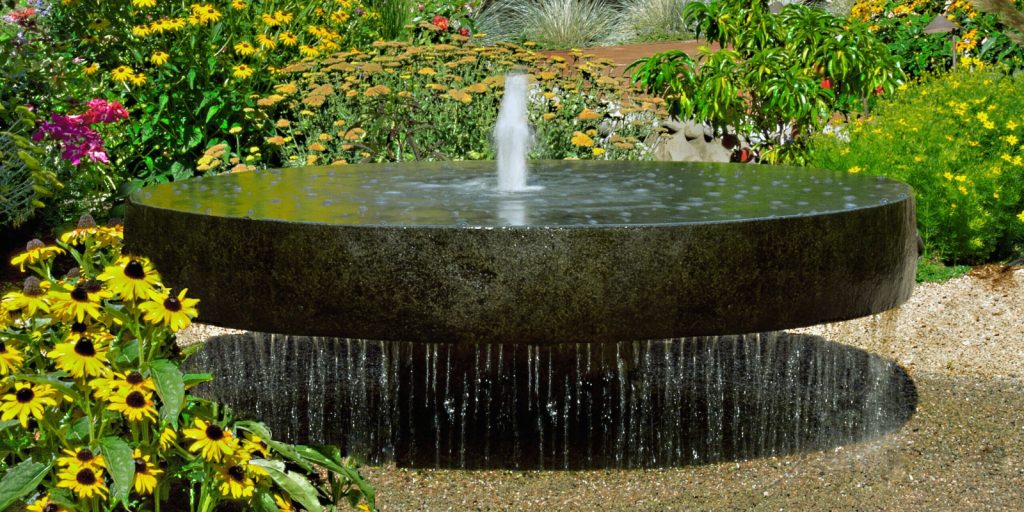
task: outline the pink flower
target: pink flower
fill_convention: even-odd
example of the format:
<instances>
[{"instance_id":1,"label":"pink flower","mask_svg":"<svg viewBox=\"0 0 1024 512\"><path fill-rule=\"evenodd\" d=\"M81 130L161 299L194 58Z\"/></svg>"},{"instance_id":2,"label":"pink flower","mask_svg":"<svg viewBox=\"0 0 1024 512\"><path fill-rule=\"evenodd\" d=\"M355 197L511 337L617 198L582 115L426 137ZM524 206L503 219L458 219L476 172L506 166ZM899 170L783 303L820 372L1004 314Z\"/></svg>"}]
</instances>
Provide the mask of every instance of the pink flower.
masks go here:
<instances>
[{"instance_id":1,"label":"pink flower","mask_svg":"<svg viewBox=\"0 0 1024 512\"><path fill-rule=\"evenodd\" d=\"M449 28L449 23L448 19L444 17L439 15L435 15L433 19L433 24L443 31L447 31Z\"/></svg>"},{"instance_id":2,"label":"pink flower","mask_svg":"<svg viewBox=\"0 0 1024 512\"><path fill-rule=\"evenodd\" d=\"M101 99L94 99L88 102L89 110L83 115L83 121L89 125L97 123L111 123L119 121L128 117L128 112L120 102L111 102Z\"/></svg>"},{"instance_id":3,"label":"pink flower","mask_svg":"<svg viewBox=\"0 0 1024 512\"><path fill-rule=\"evenodd\" d=\"M463 36L468 37L470 36L470 31L467 27L464 27L460 28L458 33Z\"/></svg>"},{"instance_id":4,"label":"pink flower","mask_svg":"<svg viewBox=\"0 0 1024 512\"><path fill-rule=\"evenodd\" d=\"M31 139L37 141L47 138L57 141L62 149L62 158L77 166L84 159L105 164L110 163L100 134L91 127L96 124L117 122L128 117L128 112L120 102L111 102L101 99L94 99L88 102L89 110L82 114L74 115L51 114L51 122L43 122Z\"/></svg>"}]
</instances>

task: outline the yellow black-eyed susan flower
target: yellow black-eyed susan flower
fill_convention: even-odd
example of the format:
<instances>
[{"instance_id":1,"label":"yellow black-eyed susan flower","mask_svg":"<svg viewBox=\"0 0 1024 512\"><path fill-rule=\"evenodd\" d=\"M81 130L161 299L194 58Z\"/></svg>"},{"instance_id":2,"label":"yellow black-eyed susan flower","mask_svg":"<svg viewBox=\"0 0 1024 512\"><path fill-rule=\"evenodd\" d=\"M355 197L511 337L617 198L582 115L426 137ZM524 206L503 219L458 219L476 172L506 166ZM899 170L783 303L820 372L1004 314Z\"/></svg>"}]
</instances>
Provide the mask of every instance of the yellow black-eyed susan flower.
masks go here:
<instances>
[{"instance_id":1,"label":"yellow black-eyed susan flower","mask_svg":"<svg viewBox=\"0 0 1024 512\"><path fill-rule=\"evenodd\" d=\"M244 56L251 56L257 54L259 50L257 48L247 41L242 41L234 45L234 52L239 55Z\"/></svg>"},{"instance_id":2,"label":"yellow black-eyed susan flower","mask_svg":"<svg viewBox=\"0 0 1024 512\"><path fill-rule=\"evenodd\" d=\"M173 446L177 439L177 433L171 426L167 426L160 432L159 443L159 449L161 452L169 450Z\"/></svg>"},{"instance_id":3,"label":"yellow black-eyed susan flower","mask_svg":"<svg viewBox=\"0 0 1024 512\"><path fill-rule=\"evenodd\" d=\"M112 80L121 82L125 82L130 80L135 74L133 69L129 66L121 65L111 71L111 76Z\"/></svg>"},{"instance_id":4,"label":"yellow black-eyed susan flower","mask_svg":"<svg viewBox=\"0 0 1024 512\"><path fill-rule=\"evenodd\" d=\"M151 300L142 303L139 307L144 313L144 319L153 324L162 324L168 326L174 333L191 324L191 319L196 317L198 313L196 306L198 299L189 299L185 295L189 289L185 288L179 292L177 296L171 295L170 290L165 289L161 292L151 295Z\"/></svg>"},{"instance_id":5,"label":"yellow black-eyed susan flower","mask_svg":"<svg viewBox=\"0 0 1024 512\"><path fill-rule=\"evenodd\" d=\"M66 321L82 322L87 318L98 319L100 315L101 300L111 295L100 287L95 287L88 283L80 283L71 292L55 291L51 292L51 311L59 318Z\"/></svg>"},{"instance_id":6,"label":"yellow black-eyed susan flower","mask_svg":"<svg viewBox=\"0 0 1024 512\"><path fill-rule=\"evenodd\" d=\"M77 471L63 471L58 473L59 480L57 485L58 487L72 490L80 499L89 499L95 496L105 498L109 489L105 486L103 470L91 468L82 468Z\"/></svg>"},{"instance_id":7,"label":"yellow black-eyed susan flower","mask_svg":"<svg viewBox=\"0 0 1024 512\"><path fill-rule=\"evenodd\" d=\"M27 382L16 382L14 392L4 395L0 404L0 421L7 421L17 417L23 428L28 428L28 422L29 416L41 421L47 406L54 407L58 405L54 396L56 392L51 386L44 384L35 384Z\"/></svg>"},{"instance_id":8,"label":"yellow black-eyed susan flower","mask_svg":"<svg viewBox=\"0 0 1024 512\"><path fill-rule=\"evenodd\" d=\"M132 0L132 5L138 8L151 8L156 6L156 0Z\"/></svg>"},{"instance_id":9,"label":"yellow black-eyed susan flower","mask_svg":"<svg viewBox=\"0 0 1024 512\"><path fill-rule=\"evenodd\" d=\"M213 23L218 21L223 17L222 13L211 4L193 4L189 7L191 8L192 18L198 22L193 24L200 24Z\"/></svg>"},{"instance_id":10,"label":"yellow black-eyed susan flower","mask_svg":"<svg viewBox=\"0 0 1024 512\"><path fill-rule=\"evenodd\" d=\"M194 423L195 427L183 430L183 434L194 441L188 449L193 452L200 452L204 460L219 462L224 456L233 454L237 448L237 441L230 432L213 423L207 423L204 419L196 418Z\"/></svg>"},{"instance_id":11,"label":"yellow black-eyed susan flower","mask_svg":"<svg viewBox=\"0 0 1024 512\"><path fill-rule=\"evenodd\" d=\"M93 62L83 66L82 71L87 75L92 75L99 71L100 67L98 63Z\"/></svg>"},{"instance_id":12,"label":"yellow black-eyed susan flower","mask_svg":"<svg viewBox=\"0 0 1024 512\"><path fill-rule=\"evenodd\" d=\"M122 392L133 391L140 391L146 393L151 393L156 391L155 384L151 378L145 378L137 369L126 373L114 372L108 377L106 376L93 379L89 382L90 387L94 390L94 396L99 399L104 400L108 400L114 395Z\"/></svg>"},{"instance_id":13,"label":"yellow black-eyed susan flower","mask_svg":"<svg viewBox=\"0 0 1024 512\"><path fill-rule=\"evenodd\" d=\"M44 286L48 287L49 283L42 282L34 276L29 276L25 281L22 291L18 292L10 292L3 297L2 304L3 309L7 311L21 311L23 316L30 317L41 311L45 313L50 311L49 300Z\"/></svg>"},{"instance_id":14,"label":"yellow black-eyed susan flower","mask_svg":"<svg viewBox=\"0 0 1024 512\"><path fill-rule=\"evenodd\" d=\"M170 56L167 52L157 50L159 51L155 51L151 54L149 59L150 63L156 66L161 66L167 63L170 57Z\"/></svg>"},{"instance_id":15,"label":"yellow black-eyed susan flower","mask_svg":"<svg viewBox=\"0 0 1024 512\"><path fill-rule=\"evenodd\" d=\"M254 71L251 67L245 64L239 64L233 68L232 74L235 78L242 79L246 79L253 75Z\"/></svg>"},{"instance_id":16,"label":"yellow black-eyed susan flower","mask_svg":"<svg viewBox=\"0 0 1024 512\"><path fill-rule=\"evenodd\" d=\"M274 493L273 497L274 501L281 512L295 512L296 510L294 505L291 500L279 494Z\"/></svg>"},{"instance_id":17,"label":"yellow black-eyed susan flower","mask_svg":"<svg viewBox=\"0 0 1024 512\"><path fill-rule=\"evenodd\" d=\"M88 23L88 26L91 30L100 31L104 30L110 26L110 21L104 18L95 18Z\"/></svg>"},{"instance_id":18,"label":"yellow black-eyed susan flower","mask_svg":"<svg viewBox=\"0 0 1024 512\"><path fill-rule=\"evenodd\" d=\"M108 290L126 300L141 300L149 297L160 283L160 277L148 259L141 257L122 257L113 265L107 267L96 277L100 281L105 282Z\"/></svg>"},{"instance_id":19,"label":"yellow black-eyed susan flower","mask_svg":"<svg viewBox=\"0 0 1024 512\"><path fill-rule=\"evenodd\" d=\"M6 344L4 341L0 341L0 376L4 376L16 372L24 361L24 357L21 353L15 346Z\"/></svg>"},{"instance_id":20,"label":"yellow black-eyed susan flower","mask_svg":"<svg viewBox=\"0 0 1024 512\"><path fill-rule=\"evenodd\" d=\"M131 421L141 421L145 420L156 421L157 413L151 393L137 390L131 390L123 389L109 397L109 402L108 409L120 412Z\"/></svg>"},{"instance_id":21,"label":"yellow black-eyed susan flower","mask_svg":"<svg viewBox=\"0 0 1024 512\"><path fill-rule=\"evenodd\" d=\"M39 498L31 504L27 506L27 512L71 512L67 508L51 501L50 496L47 494Z\"/></svg>"},{"instance_id":22,"label":"yellow black-eyed susan flower","mask_svg":"<svg viewBox=\"0 0 1024 512\"><path fill-rule=\"evenodd\" d=\"M26 244L26 251L12 258L11 265L18 265L20 271L24 272L26 264L31 266L39 263L48 261L65 252L63 249L53 246L48 246L38 239L34 239Z\"/></svg>"},{"instance_id":23,"label":"yellow black-eyed susan flower","mask_svg":"<svg viewBox=\"0 0 1024 512\"><path fill-rule=\"evenodd\" d=\"M107 347L88 337L83 337L74 342L68 342L57 344L54 349L47 353L47 357L54 360L59 369L66 371L76 378L101 376L108 372L107 363Z\"/></svg>"},{"instance_id":24,"label":"yellow black-eyed susan flower","mask_svg":"<svg viewBox=\"0 0 1024 512\"><path fill-rule=\"evenodd\" d=\"M58 457L58 466L61 471L69 471L76 474L81 468L88 468L100 471L106 468L106 464L102 455L95 454L88 446L75 449L67 449L63 450L63 456Z\"/></svg>"},{"instance_id":25,"label":"yellow black-eyed susan flower","mask_svg":"<svg viewBox=\"0 0 1024 512\"><path fill-rule=\"evenodd\" d=\"M238 499L252 496L255 489L255 482L247 472L245 466L248 465L244 462L228 458L225 464L217 467L217 473L215 473L215 479L219 482L218 489L223 496Z\"/></svg>"},{"instance_id":26,"label":"yellow black-eyed susan flower","mask_svg":"<svg viewBox=\"0 0 1024 512\"><path fill-rule=\"evenodd\" d=\"M145 74L141 73L135 73L129 80L131 84L138 87L146 84L148 80Z\"/></svg>"},{"instance_id":27,"label":"yellow black-eyed susan flower","mask_svg":"<svg viewBox=\"0 0 1024 512\"><path fill-rule=\"evenodd\" d=\"M150 462L150 456L142 454L140 450L136 448L133 453L135 469L135 474L133 484L136 493L140 495L151 495L156 487L157 483L157 478L163 471L159 469Z\"/></svg>"}]
</instances>

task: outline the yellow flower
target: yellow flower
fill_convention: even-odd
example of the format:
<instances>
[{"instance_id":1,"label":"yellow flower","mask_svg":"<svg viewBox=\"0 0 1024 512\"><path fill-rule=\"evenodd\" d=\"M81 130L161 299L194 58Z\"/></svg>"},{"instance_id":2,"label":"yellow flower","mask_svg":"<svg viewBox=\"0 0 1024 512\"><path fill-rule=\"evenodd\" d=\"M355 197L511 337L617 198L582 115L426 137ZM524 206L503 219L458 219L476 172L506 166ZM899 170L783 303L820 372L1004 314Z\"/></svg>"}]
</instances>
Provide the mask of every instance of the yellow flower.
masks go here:
<instances>
[{"instance_id":1,"label":"yellow flower","mask_svg":"<svg viewBox=\"0 0 1024 512\"><path fill-rule=\"evenodd\" d=\"M542 116L542 118L546 120L550 120L556 117L557 116L553 113L544 113Z\"/></svg>"},{"instance_id":2,"label":"yellow flower","mask_svg":"<svg viewBox=\"0 0 1024 512\"><path fill-rule=\"evenodd\" d=\"M575 146L580 147L594 147L594 140L590 137L584 133L579 131L575 131L571 139L571 143Z\"/></svg>"},{"instance_id":3,"label":"yellow flower","mask_svg":"<svg viewBox=\"0 0 1024 512\"><path fill-rule=\"evenodd\" d=\"M192 17L189 19L195 24L202 24L216 22L222 18L222 13L211 4L193 4L190 6Z\"/></svg>"},{"instance_id":4,"label":"yellow flower","mask_svg":"<svg viewBox=\"0 0 1024 512\"><path fill-rule=\"evenodd\" d=\"M1024 210L1022 210L1016 217L1022 222L1024 222Z\"/></svg>"},{"instance_id":5,"label":"yellow flower","mask_svg":"<svg viewBox=\"0 0 1024 512\"><path fill-rule=\"evenodd\" d=\"M133 485L136 492L140 495L151 495L157 484L157 478L163 471L154 466L150 461L150 456L142 454L140 450L136 448L133 454L135 470Z\"/></svg>"},{"instance_id":6,"label":"yellow flower","mask_svg":"<svg viewBox=\"0 0 1024 512\"><path fill-rule=\"evenodd\" d=\"M116 81L122 81L122 82L130 80L134 75L134 71L131 67L122 65L114 69L111 73L111 78Z\"/></svg>"},{"instance_id":7,"label":"yellow flower","mask_svg":"<svg viewBox=\"0 0 1024 512\"><path fill-rule=\"evenodd\" d=\"M268 49L276 49L277 43L274 37L264 34L260 34L256 36L257 43L262 47Z\"/></svg>"},{"instance_id":8,"label":"yellow flower","mask_svg":"<svg viewBox=\"0 0 1024 512\"><path fill-rule=\"evenodd\" d=\"M88 75L92 75L99 71L100 68L98 63L94 62L83 67L83 72Z\"/></svg>"},{"instance_id":9,"label":"yellow flower","mask_svg":"<svg viewBox=\"0 0 1024 512\"><path fill-rule=\"evenodd\" d=\"M1010 130L1015 130L1017 126L1019 126L1016 122L1012 121L1008 121L1006 127Z\"/></svg>"},{"instance_id":10,"label":"yellow flower","mask_svg":"<svg viewBox=\"0 0 1024 512\"><path fill-rule=\"evenodd\" d=\"M1018 138L1014 135L1011 134L1004 137L1004 140L1009 144L1013 146L1017 145L1018 141Z\"/></svg>"},{"instance_id":11,"label":"yellow flower","mask_svg":"<svg viewBox=\"0 0 1024 512\"><path fill-rule=\"evenodd\" d=\"M156 422L157 414L152 398L152 394L144 391L124 389L110 397L110 403L107 409L120 412L130 421L142 421L145 419Z\"/></svg>"},{"instance_id":12,"label":"yellow flower","mask_svg":"<svg viewBox=\"0 0 1024 512\"><path fill-rule=\"evenodd\" d=\"M24 358L15 346L9 346L4 342L0 340L0 376L4 376L17 371L20 367L24 359Z\"/></svg>"},{"instance_id":13,"label":"yellow flower","mask_svg":"<svg viewBox=\"0 0 1024 512\"><path fill-rule=\"evenodd\" d=\"M589 120L596 120L601 118L600 114L588 108L584 108L582 112L578 115L578 119L586 121Z\"/></svg>"},{"instance_id":14,"label":"yellow flower","mask_svg":"<svg viewBox=\"0 0 1024 512\"><path fill-rule=\"evenodd\" d=\"M142 73L138 73L130 78L131 83L136 86L140 86L144 85L147 81L147 77Z\"/></svg>"},{"instance_id":15,"label":"yellow flower","mask_svg":"<svg viewBox=\"0 0 1024 512\"><path fill-rule=\"evenodd\" d=\"M437 74L435 70L429 67L425 67L418 70L417 73L421 75L428 76L433 76Z\"/></svg>"},{"instance_id":16,"label":"yellow flower","mask_svg":"<svg viewBox=\"0 0 1024 512\"><path fill-rule=\"evenodd\" d=\"M364 95L368 97L372 97L380 95L386 95L391 93L391 89L386 86L382 85L379 85L368 88L365 92L364 90Z\"/></svg>"},{"instance_id":17,"label":"yellow flower","mask_svg":"<svg viewBox=\"0 0 1024 512\"><path fill-rule=\"evenodd\" d=\"M156 0L132 0L132 5L138 8L151 8L156 6Z\"/></svg>"},{"instance_id":18,"label":"yellow flower","mask_svg":"<svg viewBox=\"0 0 1024 512\"><path fill-rule=\"evenodd\" d=\"M165 451L171 448L175 442L177 438L177 434L173 428L169 426L166 426L160 435L159 442L159 447L160 451Z\"/></svg>"},{"instance_id":19,"label":"yellow flower","mask_svg":"<svg viewBox=\"0 0 1024 512\"><path fill-rule=\"evenodd\" d=\"M70 489L76 493L80 499L88 499L95 495L102 499L106 497L108 489L104 484L103 472L92 468L82 468L76 472L68 471L58 473L59 480L57 486L61 488L65 488Z\"/></svg>"},{"instance_id":20,"label":"yellow flower","mask_svg":"<svg viewBox=\"0 0 1024 512\"><path fill-rule=\"evenodd\" d=\"M14 392L6 394L2 398L0 421L7 421L17 417L23 428L28 428L28 417L33 417L37 420L41 420L46 406L56 407L58 403L53 397L55 390L50 386L43 384L34 384L26 382L16 382Z\"/></svg>"},{"instance_id":21,"label":"yellow flower","mask_svg":"<svg viewBox=\"0 0 1024 512\"><path fill-rule=\"evenodd\" d=\"M57 255L66 253L63 249L53 246L48 246L38 239L34 239L26 244L26 251L11 259L11 265L18 265L21 272L25 272L25 264L32 265L37 263L44 262L56 257Z\"/></svg>"},{"instance_id":22,"label":"yellow flower","mask_svg":"<svg viewBox=\"0 0 1024 512\"><path fill-rule=\"evenodd\" d=\"M63 450L64 456L59 457L57 462L60 467L62 472L70 471L76 473L83 468L88 468L96 470L103 470L106 466L103 456L92 453L94 452L85 446L76 450L68 449Z\"/></svg>"},{"instance_id":23,"label":"yellow flower","mask_svg":"<svg viewBox=\"0 0 1024 512\"><path fill-rule=\"evenodd\" d=\"M235 53L244 56L249 56L254 55L259 52L253 45L246 41L242 41L234 45L234 49Z\"/></svg>"},{"instance_id":24,"label":"yellow flower","mask_svg":"<svg viewBox=\"0 0 1024 512\"><path fill-rule=\"evenodd\" d=\"M166 63L169 59L169 55L165 52L161 51L156 51L151 54L149 61L156 66L161 66Z\"/></svg>"},{"instance_id":25,"label":"yellow flower","mask_svg":"<svg viewBox=\"0 0 1024 512\"><path fill-rule=\"evenodd\" d=\"M298 43L298 39L296 35L290 32L282 32L278 37L281 43L286 46L294 46Z\"/></svg>"},{"instance_id":26,"label":"yellow flower","mask_svg":"<svg viewBox=\"0 0 1024 512\"><path fill-rule=\"evenodd\" d=\"M204 419L196 418L194 423L195 427L183 430L183 434L194 441L188 449L193 452L200 452L204 460L219 462L223 456L233 454L237 447L237 443L230 431L225 430L213 423L207 423Z\"/></svg>"},{"instance_id":27,"label":"yellow flower","mask_svg":"<svg viewBox=\"0 0 1024 512\"><path fill-rule=\"evenodd\" d=\"M253 75L254 71L252 68L245 64L239 64L233 68L233 72L232 74L235 78L242 79L246 79Z\"/></svg>"},{"instance_id":28,"label":"yellow flower","mask_svg":"<svg viewBox=\"0 0 1024 512\"><path fill-rule=\"evenodd\" d=\"M51 501L49 495L44 495L27 507L27 512L70 512L68 509Z\"/></svg>"},{"instance_id":29,"label":"yellow flower","mask_svg":"<svg viewBox=\"0 0 1024 512\"><path fill-rule=\"evenodd\" d=\"M281 494L273 494L273 498L278 508L282 512L296 512L294 506L290 500L280 495Z\"/></svg>"},{"instance_id":30,"label":"yellow flower","mask_svg":"<svg viewBox=\"0 0 1024 512\"><path fill-rule=\"evenodd\" d=\"M233 0L231 5L233 9L240 11L245 9L246 5L244 1L240 0Z\"/></svg>"},{"instance_id":31,"label":"yellow flower","mask_svg":"<svg viewBox=\"0 0 1024 512\"><path fill-rule=\"evenodd\" d=\"M859 166L853 166L848 169L848 173L854 174L858 173L862 171L862 168Z\"/></svg>"},{"instance_id":32,"label":"yellow flower","mask_svg":"<svg viewBox=\"0 0 1024 512\"><path fill-rule=\"evenodd\" d=\"M472 100L472 97L464 91L454 89L448 90L448 95L452 98L465 104L469 104Z\"/></svg>"},{"instance_id":33,"label":"yellow flower","mask_svg":"<svg viewBox=\"0 0 1024 512\"><path fill-rule=\"evenodd\" d=\"M76 341L57 344L54 349L47 353L47 357L55 360L57 368L66 371L76 378L81 378L87 376L94 377L106 374L108 370L106 365L107 361L107 347L91 338L83 336Z\"/></svg>"},{"instance_id":34,"label":"yellow flower","mask_svg":"<svg viewBox=\"0 0 1024 512\"><path fill-rule=\"evenodd\" d=\"M299 45L299 52L302 56L311 58L314 57L319 56L320 52L316 48L306 45Z\"/></svg>"},{"instance_id":35,"label":"yellow flower","mask_svg":"<svg viewBox=\"0 0 1024 512\"><path fill-rule=\"evenodd\" d=\"M218 488L221 494L236 499L252 496L255 489L255 482L247 472L245 468L246 463L242 461L233 459L230 459L222 466L217 467L218 472L214 475L220 483Z\"/></svg>"},{"instance_id":36,"label":"yellow flower","mask_svg":"<svg viewBox=\"0 0 1024 512\"><path fill-rule=\"evenodd\" d=\"M89 286L78 285L70 292L51 291L53 309L52 310L55 315L63 320L71 320L82 323L87 316L95 319L99 319L100 300L109 297L109 292Z\"/></svg>"},{"instance_id":37,"label":"yellow flower","mask_svg":"<svg viewBox=\"0 0 1024 512\"><path fill-rule=\"evenodd\" d=\"M605 149L596 147L595 146L592 150L592 152L593 156L597 157L601 156L605 153Z\"/></svg>"},{"instance_id":38,"label":"yellow flower","mask_svg":"<svg viewBox=\"0 0 1024 512\"><path fill-rule=\"evenodd\" d=\"M143 311L145 320L153 324L166 324L173 332L177 332L191 323L191 319L196 317L198 313L196 306L198 299L185 298L187 287L179 292L177 296L171 295L170 290L166 289L161 293L155 293L150 296L152 300L142 303L139 307Z\"/></svg>"}]
</instances>

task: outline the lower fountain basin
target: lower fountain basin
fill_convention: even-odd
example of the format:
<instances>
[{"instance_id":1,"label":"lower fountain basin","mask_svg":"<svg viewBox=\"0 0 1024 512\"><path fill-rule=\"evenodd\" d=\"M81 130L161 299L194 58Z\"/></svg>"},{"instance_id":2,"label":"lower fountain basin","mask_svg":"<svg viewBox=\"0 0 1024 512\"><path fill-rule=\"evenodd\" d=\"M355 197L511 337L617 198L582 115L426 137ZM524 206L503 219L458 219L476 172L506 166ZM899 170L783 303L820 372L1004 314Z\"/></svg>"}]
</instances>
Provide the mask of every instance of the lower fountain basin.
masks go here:
<instances>
[{"instance_id":1,"label":"lower fountain basin","mask_svg":"<svg viewBox=\"0 0 1024 512\"><path fill-rule=\"evenodd\" d=\"M907 300L913 288L916 257L914 206L910 187L887 179L804 168L656 162L557 162L531 162L531 192L494 193L493 162L471 162L320 167L233 174L154 186L132 194L126 211L125 238L130 251L151 256L166 284L198 298L203 322L255 331L382 340L471 343L586 343L769 331L847 319L882 312Z\"/></svg>"}]
</instances>

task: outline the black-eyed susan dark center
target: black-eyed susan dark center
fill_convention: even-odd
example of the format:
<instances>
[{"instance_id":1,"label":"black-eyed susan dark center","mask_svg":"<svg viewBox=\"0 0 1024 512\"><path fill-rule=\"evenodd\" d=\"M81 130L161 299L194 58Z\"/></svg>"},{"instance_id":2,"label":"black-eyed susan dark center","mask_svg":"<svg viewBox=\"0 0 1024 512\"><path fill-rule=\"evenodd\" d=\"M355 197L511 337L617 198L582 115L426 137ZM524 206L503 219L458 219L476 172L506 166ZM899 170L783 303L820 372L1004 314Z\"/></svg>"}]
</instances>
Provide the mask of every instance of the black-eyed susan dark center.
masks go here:
<instances>
[{"instance_id":1,"label":"black-eyed susan dark center","mask_svg":"<svg viewBox=\"0 0 1024 512\"><path fill-rule=\"evenodd\" d=\"M141 384L144 380L143 376L137 371L132 371L126 376L126 380L129 384L136 385Z\"/></svg>"},{"instance_id":2,"label":"black-eyed susan dark center","mask_svg":"<svg viewBox=\"0 0 1024 512\"><path fill-rule=\"evenodd\" d=\"M88 293L84 286L78 286L70 293L70 297L74 300L78 302L88 302L89 300Z\"/></svg>"},{"instance_id":3,"label":"black-eyed susan dark center","mask_svg":"<svg viewBox=\"0 0 1024 512\"><path fill-rule=\"evenodd\" d=\"M171 312L177 312L181 311L182 307L181 302L174 296L166 298L163 304L165 309Z\"/></svg>"},{"instance_id":4,"label":"black-eyed susan dark center","mask_svg":"<svg viewBox=\"0 0 1024 512\"><path fill-rule=\"evenodd\" d=\"M4 342L0 341L0 354L6 353L8 351Z\"/></svg>"},{"instance_id":5,"label":"black-eyed susan dark center","mask_svg":"<svg viewBox=\"0 0 1024 512\"><path fill-rule=\"evenodd\" d=\"M103 286L102 282L94 279L89 281L85 283L84 288L88 293L97 293L101 291Z\"/></svg>"},{"instance_id":6,"label":"black-eyed susan dark center","mask_svg":"<svg viewBox=\"0 0 1024 512\"><path fill-rule=\"evenodd\" d=\"M59 506L55 504L51 503L49 503L41 510L44 512L59 512Z\"/></svg>"},{"instance_id":7,"label":"black-eyed susan dark center","mask_svg":"<svg viewBox=\"0 0 1024 512\"><path fill-rule=\"evenodd\" d=\"M74 322L71 326L71 332L79 334L87 332L87 325L82 322Z\"/></svg>"},{"instance_id":8,"label":"black-eyed susan dark center","mask_svg":"<svg viewBox=\"0 0 1024 512\"><path fill-rule=\"evenodd\" d=\"M92 470L88 468L84 468L79 471L76 475L76 480L79 484L88 486L93 485L98 481L95 474Z\"/></svg>"},{"instance_id":9,"label":"black-eyed susan dark center","mask_svg":"<svg viewBox=\"0 0 1024 512\"><path fill-rule=\"evenodd\" d=\"M218 441L224 438L224 433L222 429L216 425L210 425L206 428L205 433L207 438L214 441Z\"/></svg>"},{"instance_id":10,"label":"black-eyed susan dark center","mask_svg":"<svg viewBox=\"0 0 1024 512\"><path fill-rule=\"evenodd\" d=\"M88 338L83 337L76 343L74 347L74 351L79 355L85 357L92 357L96 355L95 347L92 341Z\"/></svg>"},{"instance_id":11,"label":"black-eyed susan dark center","mask_svg":"<svg viewBox=\"0 0 1024 512\"><path fill-rule=\"evenodd\" d=\"M41 296L44 292L41 286L41 283L39 279L35 277L30 277L25 280L23 288L23 294L27 296Z\"/></svg>"},{"instance_id":12,"label":"black-eyed susan dark center","mask_svg":"<svg viewBox=\"0 0 1024 512\"><path fill-rule=\"evenodd\" d=\"M84 463L91 461L94 457L93 453L88 449L82 449L77 452L76 456L77 460Z\"/></svg>"},{"instance_id":13,"label":"black-eyed susan dark center","mask_svg":"<svg viewBox=\"0 0 1024 512\"><path fill-rule=\"evenodd\" d=\"M235 481L241 483L245 482L245 473L243 469L238 465L234 465L228 469L227 474Z\"/></svg>"},{"instance_id":14,"label":"black-eyed susan dark center","mask_svg":"<svg viewBox=\"0 0 1024 512\"><path fill-rule=\"evenodd\" d=\"M16 398L19 403L24 404L31 403L34 399L34 391L30 388L23 388L18 390L15 394Z\"/></svg>"},{"instance_id":15,"label":"black-eyed susan dark center","mask_svg":"<svg viewBox=\"0 0 1024 512\"><path fill-rule=\"evenodd\" d=\"M140 458L134 458L135 472L138 474L148 474L148 466L144 460Z\"/></svg>"},{"instance_id":16,"label":"black-eyed susan dark center","mask_svg":"<svg viewBox=\"0 0 1024 512\"><path fill-rule=\"evenodd\" d=\"M145 271L143 265L139 261L135 260L131 260L124 268L124 272L125 276L134 279L140 280L146 277Z\"/></svg>"},{"instance_id":17,"label":"black-eyed susan dark center","mask_svg":"<svg viewBox=\"0 0 1024 512\"><path fill-rule=\"evenodd\" d=\"M29 252L45 247L45 244L39 239L31 239L26 245L26 251Z\"/></svg>"},{"instance_id":18,"label":"black-eyed susan dark center","mask_svg":"<svg viewBox=\"0 0 1024 512\"><path fill-rule=\"evenodd\" d=\"M145 397L142 392L138 391L134 391L125 396L125 403L129 406L133 408L143 408L147 405Z\"/></svg>"}]
</instances>

